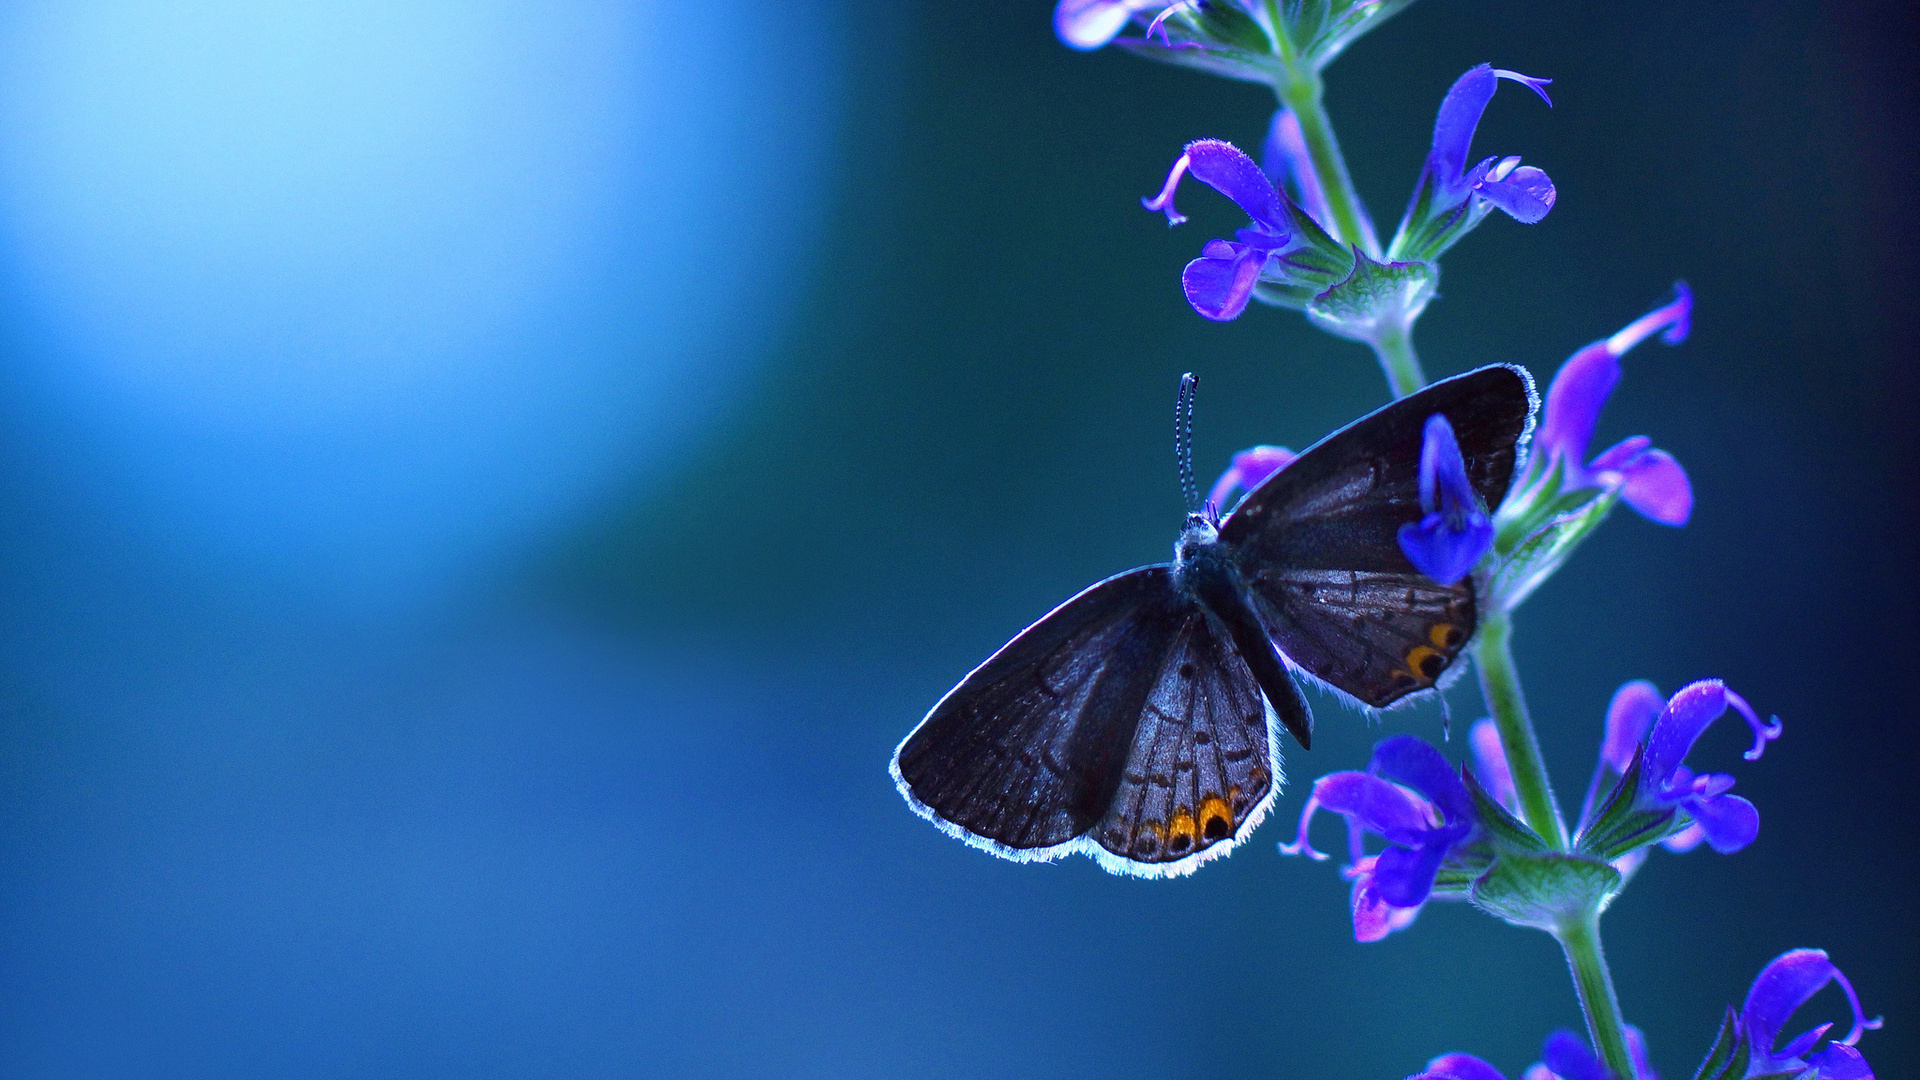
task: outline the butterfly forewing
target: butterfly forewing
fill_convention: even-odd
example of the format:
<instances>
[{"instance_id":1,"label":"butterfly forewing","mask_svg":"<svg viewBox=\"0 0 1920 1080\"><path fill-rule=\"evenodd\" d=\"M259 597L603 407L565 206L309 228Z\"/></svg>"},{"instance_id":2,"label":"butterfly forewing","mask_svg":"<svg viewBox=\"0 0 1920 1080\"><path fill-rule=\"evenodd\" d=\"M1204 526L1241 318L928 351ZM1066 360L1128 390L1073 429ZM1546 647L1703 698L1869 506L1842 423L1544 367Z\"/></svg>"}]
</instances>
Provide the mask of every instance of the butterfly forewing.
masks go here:
<instances>
[{"instance_id":1,"label":"butterfly forewing","mask_svg":"<svg viewBox=\"0 0 1920 1080\"><path fill-rule=\"evenodd\" d=\"M896 781L918 811L1003 854L1033 852L1067 843L1091 829L1109 809L1149 697L1184 624L1199 614L1197 606L1176 596L1166 565L1142 568L1104 581L1078 594L1010 642L945 696L900 747L893 762Z\"/></svg>"},{"instance_id":2,"label":"butterfly forewing","mask_svg":"<svg viewBox=\"0 0 1920 1080\"><path fill-rule=\"evenodd\" d=\"M1535 402L1530 376L1516 367L1492 366L1439 382L1377 411L1319 442L1248 495L1221 526L1221 540L1232 547L1264 627L1295 665L1371 706L1380 707L1437 682L1478 625L1471 579L1443 587L1414 568L1398 546L1398 529L1420 519L1419 462L1426 420L1435 413L1446 414L1460 445L1470 481L1490 511L1503 498L1523 450Z\"/></svg>"},{"instance_id":3,"label":"butterfly forewing","mask_svg":"<svg viewBox=\"0 0 1920 1080\"><path fill-rule=\"evenodd\" d=\"M1257 824L1271 802L1277 759L1266 703L1248 665L1209 619L1196 609L1177 633L1146 704L1109 810L1091 836L1106 852L1135 864L1117 867L1135 873L1179 873L1226 849Z\"/></svg>"}]
</instances>

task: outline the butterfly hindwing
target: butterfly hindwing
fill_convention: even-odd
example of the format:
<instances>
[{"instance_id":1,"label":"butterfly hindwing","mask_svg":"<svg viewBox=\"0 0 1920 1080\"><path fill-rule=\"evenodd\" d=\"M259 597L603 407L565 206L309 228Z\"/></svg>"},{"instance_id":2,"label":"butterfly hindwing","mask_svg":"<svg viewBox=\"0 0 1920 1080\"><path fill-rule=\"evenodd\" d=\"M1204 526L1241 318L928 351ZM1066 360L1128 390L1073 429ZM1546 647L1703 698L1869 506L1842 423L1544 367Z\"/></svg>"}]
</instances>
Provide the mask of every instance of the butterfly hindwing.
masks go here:
<instances>
[{"instance_id":1,"label":"butterfly hindwing","mask_svg":"<svg viewBox=\"0 0 1920 1080\"><path fill-rule=\"evenodd\" d=\"M915 809L962 838L1013 858L1047 858L1098 823L1111 805L1146 705L1178 635L1200 609L1176 594L1166 565L1123 573L1086 589L1017 636L950 691L898 748L892 768L896 781Z\"/></svg>"},{"instance_id":2,"label":"butterfly hindwing","mask_svg":"<svg viewBox=\"0 0 1920 1080\"><path fill-rule=\"evenodd\" d=\"M1402 696L1434 685L1463 648L1478 622L1470 580L1445 587L1417 572L1308 570L1282 567L1267 569L1250 583L1254 608L1264 625L1294 664L1373 707L1384 707Z\"/></svg>"},{"instance_id":3,"label":"butterfly hindwing","mask_svg":"<svg viewBox=\"0 0 1920 1080\"><path fill-rule=\"evenodd\" d=\"M1209 617L1196 610L1176 634L1148 697L1108 812L1090 835L1100 848L1126 862L1101 861L1110 868L1151 877L1187 872L1212 856L1223 853L1260 822L1271 802L1278 762L1266 700L1246 663Z\"/></svg>"},{"instance_id":4,"label":"butterfly hindwing","mask_svg":"<svg viewBox=\"0 0 1920 1080\"><path fill-rule=\"evenodd\" d=\"M1264 627L1294 664L1370 706L1380 707L1437 682L1478 625L1471 579L1443 587L1414 568L1398 545L1399 528L1420 519L1419 466L1425 423L1434 412L1446 415L1459 443L1470 481L1490 511L1504 496L1520 459L1536 401L1530 377L1522 369L1497 364L1445 380L1382 408L1327 437L1251 492L1221 526L1221 539L1233 549Z\"/></svg>"}]
</instances>

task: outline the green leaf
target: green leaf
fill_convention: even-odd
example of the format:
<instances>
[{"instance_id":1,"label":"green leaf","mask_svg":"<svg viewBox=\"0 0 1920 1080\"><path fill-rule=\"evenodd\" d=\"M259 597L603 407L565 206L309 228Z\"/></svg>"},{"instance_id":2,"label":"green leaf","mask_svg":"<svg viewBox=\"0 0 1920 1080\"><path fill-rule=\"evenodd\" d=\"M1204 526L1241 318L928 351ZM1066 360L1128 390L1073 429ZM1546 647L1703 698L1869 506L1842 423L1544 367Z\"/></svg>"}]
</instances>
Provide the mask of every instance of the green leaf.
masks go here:
<instances>
[{"instance_id":1,"label":"green leaf","mask_svg":"<svg viewBox=\"0 0 1920 1080\"><path fill-rule=\"evenodd\" d=\"M1546 523L1515 545L1509 554L1496 560L1488 576L1489 594L1510 611L1560 566L1589 534L1602 523L1619 500L1619 487L1576 489L1549 499L1539 517L1559 506L1574 507L1547 519ZM1529 521L1536 516L1536 510L1522 509L1521 514Z\"/></svg>"},{"instance_id":2,"label":"green leaf","mask_svg":"<svg viewBox=\"0 0 1920 1080\"><path fill-rule=\"evenodd\" d=\"M1272 44L1264 28L1250 16L1233 4L1210 3L1183 7L1168 23L1184 22L1191 30L1193 35L1214 48L1224 47L1261 55L1271 55ZM1170 33L1170 37L1179 37L1178 33Z\"/></svg>"},{"instance_id":3,"label":"green leaf","mask_svg":"<svg viewBox=\"0 0 1920 1080\"><path fill-rule=\"evenodd\" d=\"M1306 309L1309 318L1324 329L1341 336L1362 341L1373 341L1380 326L1389 325L1404 328L1422 311L1436 290L1438 270L1426 263L1377 262L1354 247L1352 269L1345 279L1316 296Z\"/></svg>"},{"instance_id":4,"label":"green leaf","mask_svg":"<svg viewBox=\"0 0 1920 1080\"><path fill-rule=\"evenodd\" d=\"M1602 909L1623 882L1620 874L1604 862L1577 855L1550 853L1532 856L1506 852L1498 858L1491 869L1475 885L1471 900L1477 907L1510 923L1551 931L1588 917Z\"/></svg>"},{"instance_id":5,"label":"green leaf","mask_svg":"<svg viewBox=\"0 0 1920 1080\"><path fill-rule=\"evenodd\" d=\"M1635 849L1657 842L1676 831L1678 816L1674 809L1635 809L1642 784L1644 747L1638 748L1627 770L1614 785L1576 840L1576 848L1583 853L1609 862Z\"/></svg>"},{"instance_id":6,"label":"green leaf","mask_svg":"<svg viewBox=\"0 0 1920 1080\"><path fill-rule=\"evenodd\" d=\"M1176 66L1187 67L1217 76L1269 86L1285 72L1278 59L1263 49L1257 52L1243 49L1220 47L1181 49L1167 49L1156 40L1150 45L1143 39L1123 38L1114 39L1112 45L1146 58ZM1176 34L1173 39L1177 42L1182 39Z\"/></svg>"},{"instance_id":7,"label":"green leaf","mask_svg":"<svg viewBox=\"0 0 1920 1080\"><path fill-rule=\"evenodd\" d=\"M1486 791L1470 771L1462 769L1462 777L1472 798L1481 823L1496 843L1506 848L1526 853L1539 853L1549 851L1550 845L1526 824L1512 814Z\"/></svg>"},{"instance_id":8,"label":"green leaf","mask_svg":"<svg viewBox=\"0 0 1920 1080\"><path fill-rule=\"evenodd\" d=\"M1290 40L1294 43L1297 55L1306 58L1316 70L1322 69L1354 41L1386 21L1412 0L1380 0L1370 3L1365 0L1287 0L1282 17Z\"/></svg>"},{"instance_id":9,"label":"green leaf","mask_svg":"<svg viewBox=\"0 0 1920 1080\"><path fill-rule=\"evenodd\" d=\"M1729 1005L1715 1044L1694 1075L1693 1080L1741 1080L1750 1058L1750 1045L1737 1013Z\"/></svg>"}]
</instances>

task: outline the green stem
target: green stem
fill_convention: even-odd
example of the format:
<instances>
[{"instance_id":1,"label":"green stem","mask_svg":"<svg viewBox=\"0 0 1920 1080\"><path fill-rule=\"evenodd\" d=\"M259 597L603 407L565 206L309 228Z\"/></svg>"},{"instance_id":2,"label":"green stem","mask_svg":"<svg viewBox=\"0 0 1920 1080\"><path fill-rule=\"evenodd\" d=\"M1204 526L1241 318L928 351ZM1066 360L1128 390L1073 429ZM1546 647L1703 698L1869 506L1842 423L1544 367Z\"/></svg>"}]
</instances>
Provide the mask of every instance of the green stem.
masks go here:
<instances>
[{"instance_id":1,"label":"green stem","mask_svg":"<svg viewBox=\"0 0 1920 1080\"><path fill-rule=\"evenodd\" d=\"M1624 1022L1600 942L1597 914L1591 914L1576 923L1561 927L1556 935L1568 959L1591 1039L1609 1069L1621 1078L1633 1078L1635 1074L1627 1045Z\"/></svg>"},{"instance_id":2,"label":"green stem","mask_svg":"<svg viewBox=\"0 0 1920 1080\"><path fill-rule=\"evenodd\" d=\"M1376 261L1383 256L1377 240L1362 224L1363 213L1328 117L1322 105L1322 83L1316 72L1297 73L1282 82L1276 88L1279 98L1296 116L1317 179L1326 200L1332 221L1328 223L1335 239L1358 246Z\"/></svg>"},{"instance_id":3,"label":"green stem","mask_svg":"<svg viewBox=\"0 0 1920 1080\"><path fill-rule=\"evenodd\" d=\"M1323 82L1310 61L1302 62L1288 38L1275 3L1270 0L1267 5L1276 57L1281 61L1282 74L1275 82L1275 91L1282 104L1292 111L1299 123L1313 169L1327 203L1332 221L1325 223L1336 240L1358 246L1376 261L1383 256L1376 237L1363 224L1365 216L1322 102Z\"/></svg>"},{"instance_id":4,"label":"green stem","mask_svg":"<svg viewBox=\"0 0 1920 1080\"><path fill-rule=\"evenodd\" d=\"M1483 613L1473 650L1485 700L1494 719L1526 823L1555 849L1566 850L1570 841L1554 798L1541 753L1526 708L1510 648L1511 623L1506 611Z\"/></svg>"},{"instance_id":5,"label":"green stem","mask_svg":"<svg viewBox=\"0 0 1920 1080\"><path fill-rule=\"evenodd\" d=\"M1372 343L1395 398L1404 397L1424 387L1427 381L1411 342L1410 326L1380 328Z\"/></svg>"}]
</instances>

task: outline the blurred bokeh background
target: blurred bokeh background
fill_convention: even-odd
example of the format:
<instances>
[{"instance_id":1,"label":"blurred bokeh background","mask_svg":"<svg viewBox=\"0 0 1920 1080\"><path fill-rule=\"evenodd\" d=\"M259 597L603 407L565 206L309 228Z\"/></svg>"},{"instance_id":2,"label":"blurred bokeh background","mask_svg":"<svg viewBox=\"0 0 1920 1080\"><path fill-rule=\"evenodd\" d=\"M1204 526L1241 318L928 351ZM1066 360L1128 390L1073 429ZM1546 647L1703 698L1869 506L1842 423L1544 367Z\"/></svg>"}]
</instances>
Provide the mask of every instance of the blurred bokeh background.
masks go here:
<instances>
[{"instance_id":1,"label":"blurred bokeh background","mask_svg":"<svg viewBox=\"0 0 1920 1080\"><path fill-rule=\"evenodd\" d=\"M1167 435L1176 375L1199 371L1202 472L1258 441L1300 446L1385 400L1368 354L1270 308L1215 326L1183 303L1177 270L1238 213L1196 186L1182 230L1137 207L1191 137L1257 144L1273 103L1264 91L1055 42L1046 3L286 2L23 0L0 8L0 1070L20 1078L329 1076L1403 1077L1441 1050L1474 1051L1516 1076L1577 1009L1552 941L1443 904L1383 944L1355 945L1335 869L1277 856L1311 776L1358 765L1383 733L1439 734L1434 706L1368 723L1323 699L1316 750L1292 753L1276 819L1234 857L1173 883L1113 879L1085 860L1021 867L963 847L907 812L884 769L893 746L957 677L1051 604L1098 577L1164 556L1181 519ZM1862 1045L1884 1078L1920 1071L1916 906L1915 270L1916 81L1905 5L1421 2L1329 69L1329 104L1360 188L1384 227L1397 218L1449 81L1479 61L1554 78L1554 110L1511 88L1495 100L1475 146L1547 168L1561 201L1535 228L1496 217L1456 248L1417 342L1435 376L1502 359L1540 374L1690 280L1699 299L1691 341L1636 350L1599 435L1651 434L1691 470L1699 507L1683 531L1620 514L1520 615L1517 654L1563 795L1584 785L1613 687L1720 675L1787 727L1756 764L1730 727L1695 751L1762 808L1761 839L1738 856L1656 854L1606 921L1619 993L1668 1077L1690 1074L1727 1003L1782 949L1824 946L1888 1023ZM1480 711L1469 679L1452 693L1455 732Z\"/></svg>"}]
</instances>

